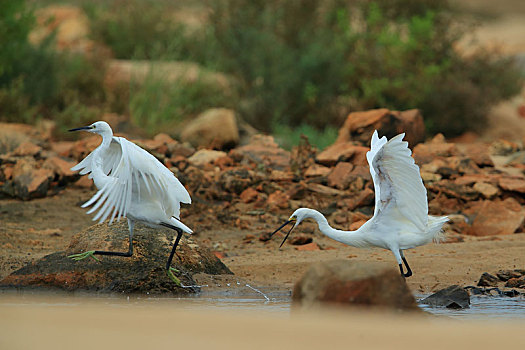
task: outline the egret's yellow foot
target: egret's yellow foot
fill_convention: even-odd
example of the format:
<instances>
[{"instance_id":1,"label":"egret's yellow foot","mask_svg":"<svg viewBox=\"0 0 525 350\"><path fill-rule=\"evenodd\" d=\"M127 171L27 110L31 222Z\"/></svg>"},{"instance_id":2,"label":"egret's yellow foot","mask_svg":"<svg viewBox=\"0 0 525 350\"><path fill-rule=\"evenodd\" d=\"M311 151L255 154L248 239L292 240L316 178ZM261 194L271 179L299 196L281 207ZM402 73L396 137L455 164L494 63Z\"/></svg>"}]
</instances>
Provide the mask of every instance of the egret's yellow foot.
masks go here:
<instances>
[{"instance_id":1,"label":"egret's yellow foot","mask_svg":"<svg viewBox=\"0 0 525 350\"><path fill-rule=\"evenodd\" d=\"M69 255L68 258L70 258L76 261L79 261L89 257L91 257L97 261L101 262L100 261L100 259L99 259L95 256L94 255L95 251L94 250L92 251L85 251L87 252L77 254Z\"/></svg>"},{"instance_id":2,"label":"egret's yellow foot","mask_svg":"<svg viewBox=\"0 0 525 350\"><path fill-rule=\"evenodd\" d=\"M180 271L172 267L170 267L167 271L168 276L177 286L181 287L181 283L179 279L174 275L172 271L178 272Z\"/></svg>"}]
</instances>

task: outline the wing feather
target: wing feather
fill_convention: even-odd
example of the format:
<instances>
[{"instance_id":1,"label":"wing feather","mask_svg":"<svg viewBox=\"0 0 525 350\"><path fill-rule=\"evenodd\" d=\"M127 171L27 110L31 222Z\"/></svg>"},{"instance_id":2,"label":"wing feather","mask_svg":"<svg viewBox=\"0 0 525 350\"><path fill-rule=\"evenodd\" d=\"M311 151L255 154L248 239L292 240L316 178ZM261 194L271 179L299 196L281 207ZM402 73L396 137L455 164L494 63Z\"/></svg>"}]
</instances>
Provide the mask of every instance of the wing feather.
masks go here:
<instances>
[{"instance_id":1,"label":"wing feather","mask_svg":"<svg viewBox=\"0 0 525 350\"><path fill-rule=\"evenodd\" d=\"M373 180L375 193L375 204L374 215L376 215L379 208L380 192L379 182L375 180L376 172L372 164L373 159L383 146L383 145L387 143L387 139L384 135L381 139L379 139L377 130L375 130L372 136L371 143L371 150L367 152L366 156L368 161L370 170L371 176Z\"/></svg>"},{"instance_id":2,"label":"wing feather","mask_svg":"<svg viewBox=\"0 0 525 350\"><path fill-rule=\"evenodd\" d=\"M180 202L191 203L191 199L187 191L174 174L149 153L123 137L113 137L110 147L104 152L102 159L98 159L94 151L72 169L79 170L83 173L90 173L91 179L95 176L94 171L98 174L95 179L103 178L96 185L103 187L90 199L82 207L93 206L87 213L98 211L93 220L105 221L109 216L111 224L115 218L118 220L127 214L131 206L132 197L142 195L151 200L159 200L167 215L178 218L180 214Z\"/></svg>"},{"instance_id":3,"label":"wing feather","mask_svg":"<svg viewBox=\"0 0 525 350\"><path fill-rule=\"evenodd\" d=\"M384 212L387 208L391 209L395 208L401 215L411 222L422 231L426 231L428 220L428 214L427 193L422 181L420 174L419 169L411 155L412 153L408 146L408 142L402 140L405 134L399 134L382 145L373 156L371 164L371 171L375 189L379 188L379 195L376 190L376 206L374 216L380 212Z\"/></svg>"}]
</instances>

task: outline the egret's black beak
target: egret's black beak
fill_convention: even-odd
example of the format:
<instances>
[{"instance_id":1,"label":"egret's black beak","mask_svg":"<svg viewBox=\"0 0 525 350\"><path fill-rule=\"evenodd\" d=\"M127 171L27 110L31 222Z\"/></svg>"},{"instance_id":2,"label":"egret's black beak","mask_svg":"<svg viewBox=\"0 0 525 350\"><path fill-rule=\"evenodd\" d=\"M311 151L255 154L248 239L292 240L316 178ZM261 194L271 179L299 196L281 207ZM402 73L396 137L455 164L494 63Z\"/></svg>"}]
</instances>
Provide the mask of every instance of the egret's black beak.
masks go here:
<instances>
[{"instance_id":1,"label":"egret's black beak","mask_svg":"<svg viewBox=\"0 0 525 350\"><path fill-rule=\"evenodd\" d=\"M295 227L295 221L294 219L294 223L291 228L286 235L279 247L280 249L282 246L285 242L292 231Z\"/></svg>"},{"instance_id":2,"label":"egret's black beak","mask_svg":"<svg viewBox=\"0 0 525 350\"><path fill-rule=\"evenodd\" d=\"M287 225L291 223L295 223L294 224L290 230L289 230L281 244L279 248L281 248L284 243L288 237L295 226L296 219L292 219L287 221L283 224L270 235L270 237L271 237L280 230Z\"/></svg>"},{"instance_id":3,"label":"egret's black beak","mask_svg":"<svg viewBox=\"0 0 525 350\"><path fill-rule=\"evenodd\" d=\"M90 130L94 127L90 126L83 126L85 127L81 127L68 130L69 132L78 131L86 130Z\"/></svg>"}]
</instances>

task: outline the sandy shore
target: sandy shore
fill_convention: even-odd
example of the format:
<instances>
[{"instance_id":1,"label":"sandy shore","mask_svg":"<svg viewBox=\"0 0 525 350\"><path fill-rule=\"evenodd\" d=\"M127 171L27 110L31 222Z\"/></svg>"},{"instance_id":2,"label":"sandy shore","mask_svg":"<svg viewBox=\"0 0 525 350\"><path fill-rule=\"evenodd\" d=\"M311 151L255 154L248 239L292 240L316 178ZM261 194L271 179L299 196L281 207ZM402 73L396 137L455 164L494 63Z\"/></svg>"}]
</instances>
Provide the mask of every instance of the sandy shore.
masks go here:
<instances>
[{"instance_id":1,"label":"sandy shore","mask_svg":"<svg viewBox=\"0 0 525 350\"><path fill-rule=\"evenodd\" d=\"M414 272L413 276L407 279L407 283L413 292L420 294L429 293L453 284L457 284L462 286L475 285L483 272L495 273L501 269L525 268L525 234L515 234L510 236L485 237L481 238L465 237L466 241L459 243L432 244L407 251L405 255ZM254 251L242 256L223 259L225 263L237 274L258 285L269 285L276 282L287 288L291 288L295 280L301 276L312 262L340 259L366 261L384 261L396 265L392 252L378 249L361 249L345 246L320 235L315 237L316 241L336 249L317 251L298 251L292 246L284 246L282 250L278 250L279 238L268 245L272 248L261 251Z\"/></svg>"}]
</instances>

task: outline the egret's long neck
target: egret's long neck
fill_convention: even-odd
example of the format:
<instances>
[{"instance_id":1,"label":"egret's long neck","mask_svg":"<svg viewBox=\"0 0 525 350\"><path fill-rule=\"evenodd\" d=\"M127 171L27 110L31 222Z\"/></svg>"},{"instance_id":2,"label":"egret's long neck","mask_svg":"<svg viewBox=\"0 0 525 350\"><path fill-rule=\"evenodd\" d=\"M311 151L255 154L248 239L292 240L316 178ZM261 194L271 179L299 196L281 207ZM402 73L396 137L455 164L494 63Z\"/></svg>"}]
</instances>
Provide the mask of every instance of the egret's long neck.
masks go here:
<instances>
[{"instance_id":1,"label":"egret's long neck","mask_svg":"<svg viewBox=\"0 0 525 350\"><path fill-rule=\"evenodd\" d=\"M105 185L108 180L108 176L104 173L103 168L103 158L106 151L109 147L112 139L112 132L111 131L107 132L101 133L102 139L102 143L93 152L95 153L92 166L92 177L96 187L100 189Z\"/></svg>"},{"instance_id":2,"label":"egret's long neck","mask_svg":"<svg viewBox=\"0 0 525 350\"><path fill-rule=\"evenodd\" d=\"M345 244L357 247L361 247L365 244L364 241L364 236L361 230L353 231L345 231L332 228L329 224L327 220L321 213L317 211L312 209L308 209L308 213L306 217L309 217L315 220L317 223L320 231L327 236L335 240Z\"/></svg>"},{"instance_id":3,"label":"egret's long neck","mask_svg":"<svg viewBox=\"0 0 525 350\"><path fill-rule=\"evenodd\" d=\"M113 134L111 130L105 130L99 134L102 136L102 142L99 148L107 149L109 146L112 140Z\"/></svg>"}]
</instances>

